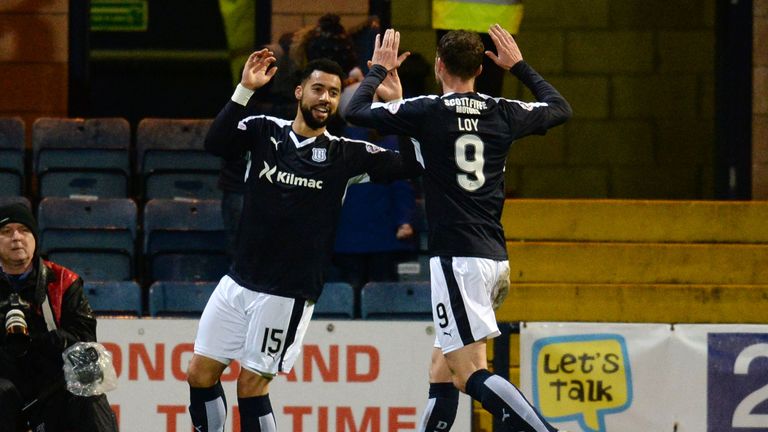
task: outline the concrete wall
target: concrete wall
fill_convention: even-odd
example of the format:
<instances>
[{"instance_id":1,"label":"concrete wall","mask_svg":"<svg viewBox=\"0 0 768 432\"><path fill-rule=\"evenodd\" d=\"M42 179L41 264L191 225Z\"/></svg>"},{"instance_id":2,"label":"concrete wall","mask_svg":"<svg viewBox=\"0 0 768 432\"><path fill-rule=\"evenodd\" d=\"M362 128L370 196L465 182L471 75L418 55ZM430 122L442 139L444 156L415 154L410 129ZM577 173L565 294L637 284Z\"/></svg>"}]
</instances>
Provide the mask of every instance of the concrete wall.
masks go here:
<instances>
[{"instance_id":1,"label":"concrete wall","mask_svg":"<svg viewBox=\"0 0 768 432\"><path fill-rule=\"evenodd\" d=\"M567 126L552 130L546 137L529 137L516 143L509 158L506 192L513 197L536 197L709 198L713 196L714 110L714 0L651 1L601 0L538 0L525 3L525 16L517 39L526 60L556 86L572 104L576 116ZM424 54L430 62L434 57L434 35L430 27L430 0L393 1L393 25L402 30L404 47ZM511 76L505 83L504 97L530 99L530 95Z\"/></svg>"},{"instance_id":2,"label":"concrete wall","mask_svg":"<svg viewBox=\"0 0 768 432\"><path fill-rule=\"evenodd\" d=\"M68 0L5 0L0 2L0 116L19 116L24 119L28 133L35 118L42 116L67 116L68 44Z\"/></svg>"},{"instance_id":3,"label":"concrete wall","mask_svg":"<svg viewBox=\"0 0 768 432\"><path fill-rule=\"evenodd\" d=\"M694 199L713 197L714 109L714 0L682 0L671 2L660 0L537 0L526 3L526 13L518 40L527 60L562 91L574 107L575 117L568 125L552 130L546 137L530 137L515 143L508 164L507 191L510 197L647 198ZM21 116L29 127L38 116L63 116L67 115L68 0L7 0L0 3L0 116ZM753 155L753 194L756 199L768 198L768 52L764 49L768 41L768 0L755 0ZM273 5L273 37L316 22L319 16L330 11L340 14L344 25L350 28L367 18L367 2L344 0L332 2L274 0ZM431 0L400 0L392 2L392 23L403 33L402 46L433 62L435 38L431 25ZM530 98L516 81L510 77L505 83L504 97Z\"/></svg>"}]
</instances>

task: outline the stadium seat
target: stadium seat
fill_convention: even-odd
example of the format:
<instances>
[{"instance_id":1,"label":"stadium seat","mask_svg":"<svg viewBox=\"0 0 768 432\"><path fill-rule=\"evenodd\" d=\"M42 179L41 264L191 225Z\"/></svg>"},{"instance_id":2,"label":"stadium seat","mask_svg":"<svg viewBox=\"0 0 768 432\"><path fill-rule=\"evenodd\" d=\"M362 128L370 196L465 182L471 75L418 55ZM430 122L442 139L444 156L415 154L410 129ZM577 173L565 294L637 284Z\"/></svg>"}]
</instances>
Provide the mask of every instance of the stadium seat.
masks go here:
<instances>
[{"instance_id":1,"label":"stadium seat","mask_svg":"<svg viewBox=\"0 0 768 432\"><path fill-rule=\"evenodd\" d=\"M59 118L40 118L33 123L32 130L34 161L34 172L38 179L40 197L65 197L92 196L106 198L125 198L129 196L130 161L129 149L130 139L130 128L127 120L120 118L81 119Z\"/></svg>"},{"instance_id":2,"label":"stadium seat","mask_svg":"<svg viewBox=\"0 0 768 432\"><path fill-rule=\"evenodd\" d=\"M167 199L172 198L221 199L221 193L217 186L219 173L221 168L221 159L204 151L204 139L212 120L172 119L142 119L137 128L137 174L142 178L143 196L145 200L161 198Z\"/></svg>"},{"instance_id":3,"label":"stadium seat","mask_svg":"<svg viewBox=\"0 0 768 432\"><path fill-rule=\"evenodd\" d=\"M424 253L417 255L416 259L399 263L397 267L398 277L399 281L404 282L422 282L430 280L430 274L429 263L430 257Z\"/></svg>"},{"instance_id":4,"label":"stadium seat","mask_svg":"<svg viewBox=\"0 0 768 432\"><path fill-rule=\"evenodd\" d=\"M314 307L313 317L319 318L336 319L341 318L350 319L354 318L354 290L352 286L346 283L339 282L333 283L325 283L322 293Z\"/></svg>"},{"instance_id":5,"label":"stadium seat","mask_svg":"<svg viewBox=\"0 0 768 432\"><path fill-rule=\"evenodd\" d=\"M150 281L167 280L187 281L191 280L202 281L218 281L227 271L229 264L227 253L227 239L223 222L219 200L178 200L154 199L145 204L143 221L144 231L144 244L143 249L147 266L146 274Z\"/></svg>"},{"instance_id":6,"label":"stadium seat","mask_svg":"<svg viewBox=\"0 0 768 432\"><path fill-rule=\"evenodd\" d=\"M215 288L218 282L206 282L158 281L151 285L149 291L149 308L151 317L164 316L190 316L199 317L203 310L211 294Z\"/></svg>"},{"instance_id":7,"label":"stadium seat","mask_svg":"<svg viewBox=\"0 0 768 432\"><path fill-rule=\"evenodd\" d=\"M94 199L78 199L51 197L41 200L38 210L38 221L40 236L40 252L50 260L70 268L82 276L84 280L130 280L134 276L133 263L137 224L137 211L136 204L128 198Z\"/></svg>"},{"instance_id":8,"label":"stadium seat","mask_svg":"<svg viewBox=\"0 0 768 432\"><path fill-rule=\"evenodd\" d=\"M394 320L432 320L430 282L414 282L410 283L392 282L369 282L362 288L361 299L361 315L363 319Z\"/></svg>"},{"instance_id":9,"label":"stadium seat","mask_svg":"<svg viewBox=\"0 0 768 432\"><path fill-rule=\"evenodd\" d=\"M15 118L0 118L0 197L9 196L23 196L25 175L24 162L24 124L22 119L13 117Z\"/></svg>"},{"instance_id":10,"label":"stadium seat","mask_svg":"<svg viewBox=\"0 0 768 432\"><path fill-rule=\"evenodd\" d=\"M84 290L92 309L99 315L123 315L128 314L140 316L142 312L142 298L141 288L136 281L84 281Z\"/></svg>"}]
</instances>

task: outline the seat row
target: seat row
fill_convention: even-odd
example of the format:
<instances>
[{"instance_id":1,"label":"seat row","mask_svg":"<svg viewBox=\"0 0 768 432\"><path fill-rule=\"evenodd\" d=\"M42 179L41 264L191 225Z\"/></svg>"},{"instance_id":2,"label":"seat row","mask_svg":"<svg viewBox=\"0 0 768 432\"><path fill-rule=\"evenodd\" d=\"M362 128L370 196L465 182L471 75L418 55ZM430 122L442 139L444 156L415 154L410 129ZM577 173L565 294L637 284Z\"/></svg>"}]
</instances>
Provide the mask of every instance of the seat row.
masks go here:
<instances>
[{"instance_id":1,"label":"seat row","mask_svg":"<svg viewBox=\"0 0 768 432\"><path fill-rule=\"evenodd\" d=\"M361 289L361 315L363 319L379 320L392 319L425 320L431 319L431 300L429 282L370 282ZM153 317L168 316L199 317L208 299L216 286L216 282L200 282L160 281L152 284L149 290L148 315ZM130 281L114 282L86 282L84 288L90 303L95 312L101 315L119 315L128 314L138 316L143 315L141 289L136 282ZM344 283L326 283L323 291L314 309L314 316L323 319L354 319L354 292L351 285Z\"/></svg>"},{"instance_id":2,"label":"seat row","mask_svg":"<svg viewBox=\"0 0 768 432\"><path fill-rule=\"evenodd\" d=\"M37 197L58 197L89 196L111 198L139 197L143 199L184 197L206 199L220 198L217 182L222 160L204 151L204 139L212 120L208 119L144 119L139 122L134 141L131 134L129 122L122 118L77 119L73 118L39 118L32 125L31 173L26 173L25 126L21 118L0 118L0 196L25 196L25 186L32 175L37 179Z\"/></svg>"},{"instance_id":3,"label":"seat row","mask_svg":"<svg viewBox=\"0 0 768 432\"><path fill-rule=\"evenodd\" d=\"M37 209L39 253L46 258L72 269L87 281L103 280L118 281L141 279L150 282L161 280L211 281L220 279L228 267L227 240L222 218L219 200L187 200L152 199L143 206L140 222L136 201L126 198L82 199L49 197L42 200ZM0 198L0 205L18 201L29 206L29 201L23 197Z\"/></svg>"}]
</instances>

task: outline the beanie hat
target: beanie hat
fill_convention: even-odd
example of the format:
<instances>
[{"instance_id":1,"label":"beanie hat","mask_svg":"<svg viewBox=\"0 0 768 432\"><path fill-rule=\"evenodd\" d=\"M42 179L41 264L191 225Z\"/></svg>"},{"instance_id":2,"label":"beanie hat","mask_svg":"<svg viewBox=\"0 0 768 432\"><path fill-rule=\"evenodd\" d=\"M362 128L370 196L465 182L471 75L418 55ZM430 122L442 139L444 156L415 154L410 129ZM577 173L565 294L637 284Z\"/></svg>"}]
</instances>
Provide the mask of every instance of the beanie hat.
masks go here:
<instances>
[{"instance_id":1,"label":"beanie hat","mask_svg":"<svg viewBox=\"0 0 768 432\"><path fill-rule=\"evenodd\" d=\"M0 207L0 228L10 223L17 223L22 224L29 228L37 243L38 237L38 228L37 223L31 211L27 207L26 205L20 203L16 203Z\"/></svg>"}]
</instances>

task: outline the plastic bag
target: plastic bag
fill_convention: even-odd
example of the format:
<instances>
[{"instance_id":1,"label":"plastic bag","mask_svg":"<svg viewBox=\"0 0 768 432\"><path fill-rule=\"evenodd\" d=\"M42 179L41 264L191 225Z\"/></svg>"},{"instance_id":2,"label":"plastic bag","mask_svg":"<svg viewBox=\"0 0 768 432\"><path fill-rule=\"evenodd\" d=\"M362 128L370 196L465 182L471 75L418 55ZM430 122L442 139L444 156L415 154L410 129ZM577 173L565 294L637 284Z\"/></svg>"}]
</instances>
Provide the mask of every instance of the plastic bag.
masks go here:
<instances>
[{"instance_id":1,"label":"plastic bag","mask_svg":"<svg viewBox=\"0 0 768 432\"><path fill-rule=\"evenodd\" d=\"M112 361L112 356L101 343L91 342L78 342L65 350L62 354L64 362L63 368L68 391L77 396L95 396L117 388L117 376Z\"/></svg>"}]
</instances>

